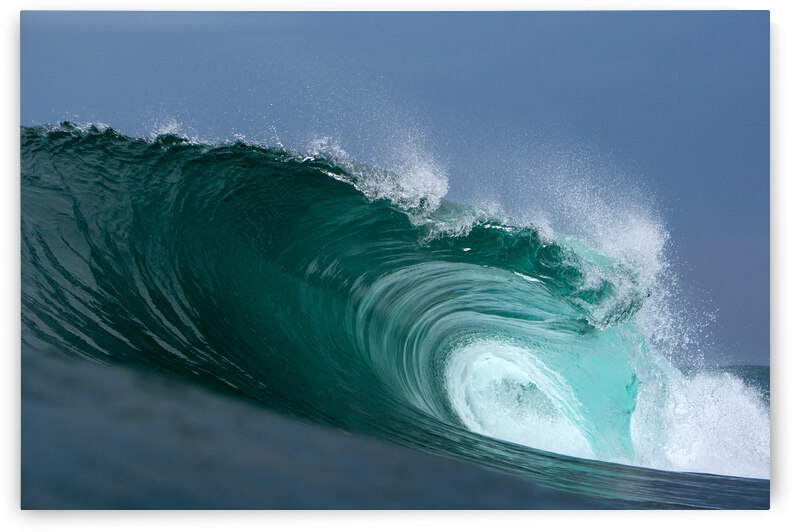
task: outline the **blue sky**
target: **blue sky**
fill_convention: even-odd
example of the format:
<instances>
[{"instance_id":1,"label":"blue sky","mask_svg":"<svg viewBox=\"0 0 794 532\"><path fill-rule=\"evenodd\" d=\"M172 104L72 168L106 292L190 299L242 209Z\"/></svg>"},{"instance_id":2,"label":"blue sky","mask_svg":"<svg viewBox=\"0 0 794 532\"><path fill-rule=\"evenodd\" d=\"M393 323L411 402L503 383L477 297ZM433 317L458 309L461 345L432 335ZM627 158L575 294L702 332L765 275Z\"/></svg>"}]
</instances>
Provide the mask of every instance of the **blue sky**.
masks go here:
<instances>
[{"instance_id":1,"label":"blue sky","mask_svg":"<svg viewBox=\"0 0 794 532\"><path fill-rule=\"evenodd\" d=\"M21 26L21 118L23 126L71 120L104 122L127 134L146 135L173 118L186 132L207 139L228 139L235 134L301 148L314 136L331 135L357 159L387 161L408 137L420 137L424 148L446 168L450 183L450 198L470 201L494 199L516 214L538 206L537 182L586 177L618 208L645 202L662 215L671 236L670 258L680 278L681 295L689 308L718 312L707 357L725 362L768 363L769 348L769 12L723 11L717 12L327 13L93 13L23 12Z\"/></svg>"}]
</instances>

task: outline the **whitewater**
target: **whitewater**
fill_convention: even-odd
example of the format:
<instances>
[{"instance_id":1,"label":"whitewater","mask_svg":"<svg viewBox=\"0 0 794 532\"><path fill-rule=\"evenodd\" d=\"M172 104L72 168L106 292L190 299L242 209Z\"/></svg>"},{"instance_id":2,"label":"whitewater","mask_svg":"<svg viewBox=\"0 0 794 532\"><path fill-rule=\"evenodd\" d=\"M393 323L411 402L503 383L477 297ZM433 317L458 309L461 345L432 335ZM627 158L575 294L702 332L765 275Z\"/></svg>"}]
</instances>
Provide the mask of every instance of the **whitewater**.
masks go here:
<instances>
[{"instance_id":1,"label":"whitewater","mask_svg":"<svg viewBox=\"0 0 794 532\"><path fill-rule=\"evenodd\" d=\"M406 149L398 167L387 169L358 163L329 138L317 138L302 152L245 142L209 143L188 139L169 129L149 138L130 138L106 126L65 124L22 128L22 322L24 343L99 362L142 367L190 378L199 385L222 388L258 401L264 408L518 474L550 487L619 500L672 506L757 507L768 503L770 458L768 378L759 386L747 369L709 368L682 354L696 341L697 326L676 289L668 252L669 236L660 217L630 209L616 212L587 187L557 182L544 201L582 231L565 233L535 213L511 217L496 206L468 206L445 199L449 186L445 169L425 153Z\"/></svg>"}]
</instances>

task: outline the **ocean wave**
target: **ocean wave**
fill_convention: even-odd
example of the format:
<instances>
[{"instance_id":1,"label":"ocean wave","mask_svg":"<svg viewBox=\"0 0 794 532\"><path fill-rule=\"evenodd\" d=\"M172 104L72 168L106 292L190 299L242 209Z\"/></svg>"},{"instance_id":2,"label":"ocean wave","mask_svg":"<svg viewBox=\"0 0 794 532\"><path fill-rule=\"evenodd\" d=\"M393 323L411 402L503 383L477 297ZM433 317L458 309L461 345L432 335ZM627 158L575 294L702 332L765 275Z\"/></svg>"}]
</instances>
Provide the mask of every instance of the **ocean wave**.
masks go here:
<instances>
[{"instance_id":1,"label":"ocean wave","mask_svg":"<svg viewBox=\"0 0 794 532\"><path fill-rule=\"evenodd\" d=\"M357 163L328 139L317 139L304 154L237 141L217 146L185 139L170 129L148 139L129 138L107 127L64 125L22 129L22 315L24 341L103 362L144 366L189 377L200 383L223 386L280 412L529 475L552 486L609 496L685 504L689 497L718 497L721 489L752 489L757 484L740 482L699 495L672 490L664 469L767 479L769 474L769 406L754 388L722 373L685 375L654 344L647 314L658 303L660 260L666 233L654 225L635 223L636 231L604 239L601 248L536 224L520 223L493 209L479 209L446 201L447 176L438 165L414 152L406 156L404 170L388 171ZM694 477L708 485L708 475Z\"/></svg>"}]
</instances>

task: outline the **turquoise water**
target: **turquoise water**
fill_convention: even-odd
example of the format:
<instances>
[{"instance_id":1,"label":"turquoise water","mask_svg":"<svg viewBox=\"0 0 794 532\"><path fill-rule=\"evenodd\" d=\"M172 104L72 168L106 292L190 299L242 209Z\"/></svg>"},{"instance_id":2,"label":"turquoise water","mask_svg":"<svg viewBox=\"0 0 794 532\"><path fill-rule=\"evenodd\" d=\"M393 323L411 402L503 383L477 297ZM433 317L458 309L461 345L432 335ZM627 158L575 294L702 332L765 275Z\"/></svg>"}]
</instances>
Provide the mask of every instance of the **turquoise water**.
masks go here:
<instances>
[{"instance_id":1,"label":"turquoise water","mask_svg":"<svg viewBox=\"0 0 794 532\"><path fill-rule=\"evenodd\" d=\"M149 139L128 138L107 127L65 125L22 129L22 339L30 345L108 363L136 366L193 379L198 385L219 386L257 401L264 408L512 472L547 486L650 506L763 507L769 504L769 396L752 380L724 371L681 372L658 348L650 329L659 315L654 261L643 255L619 257L538 225L519 223L506 216L443 200L447 184L429 167L417 166L404 173L355 164L324 148L301 154L242 143L207 145L168 134Z\"/></svg>"}]
</instances>

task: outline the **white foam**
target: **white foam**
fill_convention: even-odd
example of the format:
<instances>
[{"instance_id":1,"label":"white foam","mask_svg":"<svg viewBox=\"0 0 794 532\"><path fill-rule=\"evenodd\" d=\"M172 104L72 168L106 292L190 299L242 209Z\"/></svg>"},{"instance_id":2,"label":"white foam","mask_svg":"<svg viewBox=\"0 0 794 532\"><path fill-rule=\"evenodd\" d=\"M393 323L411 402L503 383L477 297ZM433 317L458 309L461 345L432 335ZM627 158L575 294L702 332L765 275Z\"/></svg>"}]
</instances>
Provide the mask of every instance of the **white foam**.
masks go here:
<instances>
[{"instance_id":1,"label":"white foam","mask_svg":"<svg viewBox=\"0 0 794 532\"><path fill-rule=\"evenodd\" d=\"M495 438L566 455L593 458L594 454L586 439L577 427L576 395L567 383L529 350L503 342L489 341L470 344L453 354L446 370L446 385L452 407L469 430Z\"/></svg>"},{"instance_id":2,"label":"white foam","mask_svg":"<svg viewBox=\"0 0 794 532\"><path fill-rule=\"evenodd\" d=\"M149 140L154 141L159 137L165 135L170 135L177 136L185 142L189 144L208 147L217 143L217 141L202 137L193 129L187 126L183 123L172 117L155 119L152 124L149 136Z\"/></svg>"},{"instance_id":3,"label":"white foam","mask_svg":"<svg viewBox=\"0 0 794 532\"><path fill-rule=\"evenodd\" d=\"M757 478L770 478L770 421L768 407L758 391L748 387L737 377L724 373L701 373L688 377L673 371L659 388L659 381L649 382L639 390L637 406L632 422L632 433L636 454L635 464L661 469Z\"/></svg>"},{"instance_id":4,"label":"white foam","mask_svg":"<svg viewBox=\"0 0 794 532\"><path fill-rule=\"evenodd\" d=\"M321 136L311 140L307 148L309 155L316 157L322 156L352 176L351 183L371 200L387 199L403 210L429 212L437 209L448 190L448 178L444 169L414 138L408 138L403 140L390 158L391 162L383 167L367 166L354 163L346 151L331 136Z\"/></svg>"},{"instance_id":5,"label":"white foam","mask_svg":"<svg viewBox=\"0 0 794 532\"><path fill-rule=\"evenodd\" d=\"M755 478L770 478L770 424L768 407L758 391L748 387L737 377L724 373L699 373L687 378L671 365L650 362L651 373L643 374L631 423L632 456L615 460L630 465L675 471L706 473ZM450 404L464 425L471 431L491 437L561 454L586 458L597 457L580 428L586 425L576 390L531 350L501 341L479 341L463 347L452 354L446 369L445 380Z\"/></svg>"},{"instance_id":6,"label":"white foam","mask_svg":"<svg viewBox=\"0 0 794 532\"><path fill-rule=\"evenodd\" d=\"M174 118L170 118L155 123L151 134L155 137L165 135L171 135L182 136L182 125Z\"/></svg>"},{"instance_id":7,"label":"white foam","mask_svg":"<svg viewBox=\"0 0 794 532\"><path fill-rule=\"evenodd\" d=\"M317 157L323 157L338 165L349 165L351 161L350 157L346 151L342 149L340 145L330 136L319 136L311 139L307 147L307 152L310 156Z\"/></svg>"}]
</instances>

